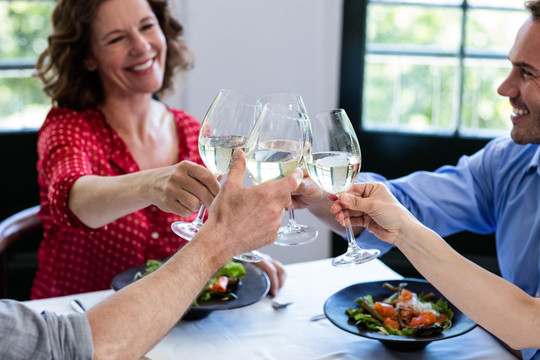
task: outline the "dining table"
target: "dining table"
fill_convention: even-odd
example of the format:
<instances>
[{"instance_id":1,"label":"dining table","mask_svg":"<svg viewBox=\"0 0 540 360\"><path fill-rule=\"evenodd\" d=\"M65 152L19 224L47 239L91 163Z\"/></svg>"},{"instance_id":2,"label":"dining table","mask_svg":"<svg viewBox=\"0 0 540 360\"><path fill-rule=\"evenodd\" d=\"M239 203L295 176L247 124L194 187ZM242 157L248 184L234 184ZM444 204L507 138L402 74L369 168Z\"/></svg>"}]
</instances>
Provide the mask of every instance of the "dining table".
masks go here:
<instances>
[{"instance_id":1,"label":"dining table","mask_svg":"<svg viewBox=\"0 0 540 360\"><path fill-rule=\"evenodd\" d=\"M312 317L323 314L324 304L326 300L341 289L354 284L374 281L403 279L403 277L377 259L363 264L343 267L333 267L330 258L284 265L287 273L286 282L275 299L281 303L290 302L288 306L276 309L272 305L272 298L265 296L251 305L234 309L213 311L203 319L189 321L181 320L171 330L145 357L152 360L199 359L229 360L236 359L263 360L279 360L398 359L475 359L507 359L512 360L517 359L496 338L479 326L459 336L431 342L424 349L412 351L400 351L388 348L379 341L350 333L335 326L326 318L320 315L315 322ZM24 302L37 312L47 310L62 314L74 313L69 303L73 299L77 299L88 308L113 294L113 289Z\"/></svg>"}]
</instances>

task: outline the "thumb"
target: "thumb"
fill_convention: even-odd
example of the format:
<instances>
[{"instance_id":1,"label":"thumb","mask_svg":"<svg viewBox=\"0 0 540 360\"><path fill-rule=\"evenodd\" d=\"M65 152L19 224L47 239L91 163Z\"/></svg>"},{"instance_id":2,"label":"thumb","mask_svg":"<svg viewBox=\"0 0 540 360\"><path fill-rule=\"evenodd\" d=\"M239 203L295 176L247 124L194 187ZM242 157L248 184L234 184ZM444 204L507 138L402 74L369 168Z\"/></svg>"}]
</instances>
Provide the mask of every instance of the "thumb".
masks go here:
<instances>
[{"instance_id":1,"label":"thumb","mask_svg":"<svg viewBox=\"0 0 540 360\"><path fill-rule=\"evenodd\" d=\"M302 170L297 169L291 174L283 178L276 180L276 183L279 184L285 188L290 193L297 189L301 183L303 179L303 175L301 171Z\"/></svg>"},{"instance_id":2,"label":"thumb","mask_svg":"<svg viewBox=\"0 0 540 360\"><path fill-rule=\"evenodd\" d=\"M227 176L227 180L231 181L234 183L238 183L242 184L246 166L245 161L244 153L240 148L234 151L232 163L231 164Z\"/></svg>"}]
</instances>

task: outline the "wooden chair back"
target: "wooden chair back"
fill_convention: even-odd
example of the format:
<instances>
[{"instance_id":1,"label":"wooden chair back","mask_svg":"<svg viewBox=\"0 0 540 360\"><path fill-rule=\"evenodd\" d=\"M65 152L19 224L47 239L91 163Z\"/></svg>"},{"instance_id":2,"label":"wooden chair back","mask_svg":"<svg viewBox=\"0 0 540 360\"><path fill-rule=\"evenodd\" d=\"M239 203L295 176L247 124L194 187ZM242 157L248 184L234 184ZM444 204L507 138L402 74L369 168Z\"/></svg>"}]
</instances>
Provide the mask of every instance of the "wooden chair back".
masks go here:
<instances>
[{"instance_id":1,"label":"wooden chair back","mask_svg":"<svg viewBox=\"0 0 540 360\"><path fill-rule=\"evenodd\" d=\"M30 261L36 263L30 265L37 268L37 246L42 237L43 230L41 222L38 215L41 206L37 205L23 210L12 215L0 222L0 298L4 298L8 296L7 288L8 280L19 281L22 279L8 279L8 263L7 252L15 248L29 249L30 253L33 253L33 257ZM19 262L16 258L12 261ZM22 262L28 260L24 258ZM21 301L26 299L17 299Z\"/></svg>"}]
</instances>

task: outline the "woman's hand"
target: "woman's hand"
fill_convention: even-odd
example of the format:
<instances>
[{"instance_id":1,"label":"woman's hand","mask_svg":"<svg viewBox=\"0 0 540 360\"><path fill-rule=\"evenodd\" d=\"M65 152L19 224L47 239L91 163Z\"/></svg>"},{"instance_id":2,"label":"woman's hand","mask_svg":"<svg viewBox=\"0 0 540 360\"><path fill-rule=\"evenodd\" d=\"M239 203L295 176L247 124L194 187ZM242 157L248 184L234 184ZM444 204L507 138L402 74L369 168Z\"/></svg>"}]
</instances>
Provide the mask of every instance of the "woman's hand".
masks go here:
<instances>
[{"instance_id":1,"label":"woman's hand","mask_svg":"<svg viewBox=\"0 0 540 360\"><path fill-rule=\"evenodd\" d=\"M199 209L201 203L208 207L210 207L215 197L219 191L220 185L215 175L206 168L202 166L189 161L183 161L175 165L165 168L160 172L155 180L152 197L152 202L162 210L166 212L171 212L183 216L188 216Z\"/></svg>"},{"instance_id":2,"label":"woman's hand","mask_svg":"<svg viewBox=\"0 0 540 360\"><path fill-rule=\"evenodd\" d=\"M272 258L268 254L263 254L263 260L260 262L254 264L263 270L268 275L271 284L270 291L270 296L277 296L278 292L284 284L286 277L286 273L284 268L282 264L278 261Z\"/></svg>"},{"instance_id":3,"label":"woman's hand","mask_svg":"<svg viewBox=\"0 0 540 360\"><path fill-rule=\"evenodd\" d=\"M353 185L349 191L339 197L334 196L335 201L331 208L331 212L336 214L335 219L343 225L345 225L347 215L352 226L358 226L365 227L380 239L389 243L395 244L410 224L418 224L418 222L407 209L404 208L382 183L358 183Z\"/></svg>"}]
</instances>

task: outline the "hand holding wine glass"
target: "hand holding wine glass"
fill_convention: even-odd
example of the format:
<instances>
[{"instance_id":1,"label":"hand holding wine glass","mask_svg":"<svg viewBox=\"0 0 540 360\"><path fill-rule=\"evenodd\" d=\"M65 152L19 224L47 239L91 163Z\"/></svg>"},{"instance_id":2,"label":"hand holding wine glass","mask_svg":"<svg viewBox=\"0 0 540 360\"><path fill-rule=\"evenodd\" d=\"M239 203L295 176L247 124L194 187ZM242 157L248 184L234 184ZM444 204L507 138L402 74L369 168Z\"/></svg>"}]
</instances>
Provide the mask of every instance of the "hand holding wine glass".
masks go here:
<instances>
[{"instance_id":1,"label":"hand holding wine glass","mask_svg":"<svg viewBox=\"0 0 540 360\"><path fill-rule=\"evenodd\" d=\"M312 152L306 156L305 161L309 176L320 188L329 193L338 195L347 191L355 181L360 171L361 163L361 150L355 133L346 113L343 109L337 109L316 114L312 121L313 135ZM331 263L335 266L340 266L363 263L379 257L380 251L376 249L362 249L357 245L349 219L345 219L348 244L347 252L335 258Z\"/></svg>"},{"instance_id":2,"label":"hand holding wine glass","mask_svg":"<svg viewBox=\"0 0 540 360\"><path fill-rule=\"evenodd\" d=\"M235 150L243 148L256 118L256 100L246 95L230 89L222 89L212 103L204 118L199 134L199 152L207 168L216 175L223 175L227 173ZM170 226L176 234L190 241L198 232L203 224L206 207L201 205L198 215L192 223L176 221Z\"/></svg>"},{"instance_id":3,"label":"hand holding wine glass","mask_svg":"<svg viewBox=\"0 0 540 360\"><path fill-rule=\"evenodd\" d=\"M300 95L287 93L275 93L263 97L258 100L258 113L260 114L266 104L276 104L287 107L291 110L297 111L303 115L305 120L302 124L304 143L304 156L310 151L312 137L311 128L307 111L302 98ZM318 232L314 227L297 223L295 219L294 208L290 207L288 211L289 218L286 226L282 226L278 232L278 236L274 244L284 246L294 246L306 244L311 242L318 236ZM303 166L303 161L298 165Z\"/></svg>"}]
</instances>

